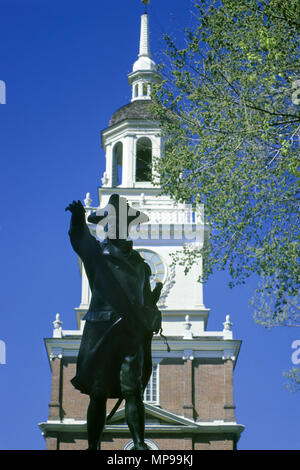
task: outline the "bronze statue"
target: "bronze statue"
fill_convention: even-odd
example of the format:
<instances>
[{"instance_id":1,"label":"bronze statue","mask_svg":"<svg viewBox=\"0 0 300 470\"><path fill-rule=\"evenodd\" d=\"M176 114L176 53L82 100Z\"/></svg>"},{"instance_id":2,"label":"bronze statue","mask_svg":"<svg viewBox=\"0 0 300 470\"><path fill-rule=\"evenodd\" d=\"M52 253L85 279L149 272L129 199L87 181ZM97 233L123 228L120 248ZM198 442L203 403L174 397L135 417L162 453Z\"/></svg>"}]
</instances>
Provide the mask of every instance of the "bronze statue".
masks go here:
<instances>
[{"instance_id":1,"label":"bronze statue","mask_svg":"<svg viewBox=\"0 0 300 470\"><path fill-rule=\"evenodd\" d=\"M101 243L91 234L85 220L85 210L80 201L74 201L66 209L72 213L69 234L72 246L83 262L90 286L92 296L88 311L84 318L85 324L77 362L76 376L71 381L75 388L91 397L87 412L88 450L95 450L99 448L102 433L106 420L106 403L108 398L112 398L125 399L125 415L133 440L135 450L148 450L144 440L145 418L143 399L143 394L152 372L151 345L153 333L161 332L161 313L156 306L162 287L162 283L158 283L152 292L150 282L151 271L149 266L132 247L132 241L127 240L129 224L137 220L148 220L147 216L138 212L133 216L129 214L132 210L125 199L114 194L110 198L108 206L113 208L113 212L107 211L101 215L92 212L87 220L92 223L106 223L107 236ZM125 205L127 218L125 226L119 209Z\"/></svg>"}]
</instances>

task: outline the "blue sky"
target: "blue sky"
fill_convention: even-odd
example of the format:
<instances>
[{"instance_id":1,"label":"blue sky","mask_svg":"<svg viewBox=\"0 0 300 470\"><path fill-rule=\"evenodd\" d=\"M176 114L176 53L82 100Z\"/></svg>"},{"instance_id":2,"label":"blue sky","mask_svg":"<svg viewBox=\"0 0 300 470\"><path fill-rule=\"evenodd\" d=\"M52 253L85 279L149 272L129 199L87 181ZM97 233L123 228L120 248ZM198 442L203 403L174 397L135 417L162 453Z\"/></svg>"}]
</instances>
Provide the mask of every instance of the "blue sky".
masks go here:
<instances>
[{"instance_id":1,"label":"blue sky","mask_svg":"<svg viewBox=\"0 0 300 470\"><path fill-rule=\"evenodd\" d=\"M0 339L6 343L6 364L0 365L0 449L45 449L45 444L37 424L48 417L51 376L43 339L52 335L52 324L58 311L65 329L76 329L74 308L80 304L80 277L76 260L67 236L69 217L63 210L74 199L83 199L89 191L94 202L98 204L97 191L104 168L104 155L100 142L100 131L106 127L113 112L130 101L131 97L127 77L138 54L140 15L143 11L140 0L114 1L84 0L0 0L0 79L7 84L7 104L0 105L1 213L0 221L1 289L1 318ZM228 289L226 274L220 273L215 275L204 289L204 302L211 309L208 330L220 330L226 314L230 313L235 338L243 341L235 372L235 398L237 421L247 426L238 444L239 449L300 449L299 426L300 417L299 394L292 394L285 389L282 372L292 367L292 342L300 337L297 329L282 328L268 331L254 323L248 301L255 286L255 280L240 288ZM155 61L162 61L163 33L173 33L180 39L183 28L191 23L190 0L152 0L150 6L151 48Z\"/></svg>"}]
</instances>

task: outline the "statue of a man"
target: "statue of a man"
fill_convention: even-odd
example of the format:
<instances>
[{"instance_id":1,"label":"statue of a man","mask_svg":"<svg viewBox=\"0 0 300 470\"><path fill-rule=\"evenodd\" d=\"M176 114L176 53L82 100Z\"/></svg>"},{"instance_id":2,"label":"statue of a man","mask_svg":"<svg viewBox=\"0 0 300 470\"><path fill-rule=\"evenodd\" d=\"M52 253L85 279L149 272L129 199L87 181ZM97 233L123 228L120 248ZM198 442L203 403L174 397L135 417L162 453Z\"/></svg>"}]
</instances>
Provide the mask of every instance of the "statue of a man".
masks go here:
<instances>
[{"instance_id":1,"label":"statue of a man","mask_svg":"<svg viewBox=\"0 0 300 470\"><path fill-rule=\"evenodd\" d=\"M88 311L84 318L85 324L77 362L76 376L71 381L75 388L91 397L87 412L88 450L98 450L106 418L106 402L108 398L125 399L125 412L127 421L133 440L135 450L148 450L144 440L145 418L144 413L143 394L152 372L151 345L153 333L158 333L161 328L161 313L156 306L162 286L159 282L151 292L150 281L151 271L149 266L132 247L132 241L128 241L128 227L134 220L149 219L143 214L129 215L131 210L126 199L114 194L110 198L107 211L103 214L91 213L87 220L92 223L107 223L108 236L101 242L92 236L86 223L85 210L80 201L74 201L66 209L72 213L69 235L72 246L83 262L92 294Z\"/></svg>"}]
</instances>

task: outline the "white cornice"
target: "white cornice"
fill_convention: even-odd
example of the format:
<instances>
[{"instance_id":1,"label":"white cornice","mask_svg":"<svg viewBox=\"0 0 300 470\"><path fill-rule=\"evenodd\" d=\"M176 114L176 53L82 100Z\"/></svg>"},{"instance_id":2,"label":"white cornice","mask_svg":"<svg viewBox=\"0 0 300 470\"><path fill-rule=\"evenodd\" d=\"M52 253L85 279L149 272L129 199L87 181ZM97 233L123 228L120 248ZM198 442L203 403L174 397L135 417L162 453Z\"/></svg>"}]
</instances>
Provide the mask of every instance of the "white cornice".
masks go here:
<instances>
[{"instance_id":1,"label":"white cornice","mask_svg":"<svg viewBox=\"0 0 300 470\"><path fill-rule=\"evenodd\" d=\"M160 74L154 70L135 70L135 71L128 74L128 81L130 85L131 85L133 81L142 76L143 77L147 77L148 79L156 82L161 81L162 78Z\"/></svg>"},{"instance_id":2,"label":"white cornice","mask_svg":"<svg viewBox=\"0 0 300 470\"><path fill-rule=\"evenodd\" d=\"M206 360L215 359L223 361L226 360L232 360L235 366L240 349L241 341L237 340L227 340L222 338L212 337L197 337L187 340L177 337L167 338L171 350L169 353L164 342L159 335L153 336L152 347L152 354L153 360L172 359L178 359L182 360L185 356L185 351L193 351L190 355L195 359ZM44 340L49 361L57 357L77 357L81 340L81 333L77 337L73 336L64 336L61 338L45 338Z\"/></svg>"},{"instance_id":3,"label":"white cornice","mask_svg":"<svg viewBox=\"0 0 300 470\"><path fill-rule=\"evenodd\" d=\"M246 426L233 422L201 422L186 425L158 424L145 424L145 431L149 433L154 432L158 434L162 434L166 433L171 434L203 434L226 433L231 433L236 435L239 437ZM43 435L46 435L50 432L68 432L72 433L76 432L81 433L86 433L86 421L66 420L60 421L48 421L39 423L38 425ZM104 432L111 433L120 433L128 434L129 432L127 424L117 424L115 425L107 425Z\"/></svg>"},{"instance_id":4,"label":"white cornice","mask_svg":"<svg viewBox=\"0 0 300 470\"><path fill-rule=\"evenodd\" d=\"M157 122L146 119L141 119L132 119L128 120L126 119L109 127L105 129L101 132L102 147L104 148L109 142L110 137L116 138L118 135L118 139L125 131L129 131L129 133L137 133L141 132L146 131L148 136L150 131L153 130L153 135L157 135L157 132L161 130Z\"/></svg>"}]
</instances>

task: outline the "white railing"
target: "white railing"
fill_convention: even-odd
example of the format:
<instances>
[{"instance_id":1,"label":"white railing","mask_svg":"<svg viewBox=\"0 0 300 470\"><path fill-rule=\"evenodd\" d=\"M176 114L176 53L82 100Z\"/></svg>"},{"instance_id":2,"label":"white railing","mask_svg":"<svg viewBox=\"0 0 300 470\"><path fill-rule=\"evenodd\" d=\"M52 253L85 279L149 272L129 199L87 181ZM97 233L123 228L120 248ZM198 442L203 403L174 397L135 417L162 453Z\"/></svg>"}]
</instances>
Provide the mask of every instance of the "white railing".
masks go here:
<instances>
[{"instance_id":1,"label":"white railing","mask_svg":"<svg viewBox=\"0 0 300 470\"><path fill-rule=\"evenodd\" d=\"M150 224L203 224L203 210L199 209L197 211L193 211L190 207L184 208L177 207L171 208L154 207L150 209L146 206L137 208L148 215Z\"/></svg>"}]
</instances>

